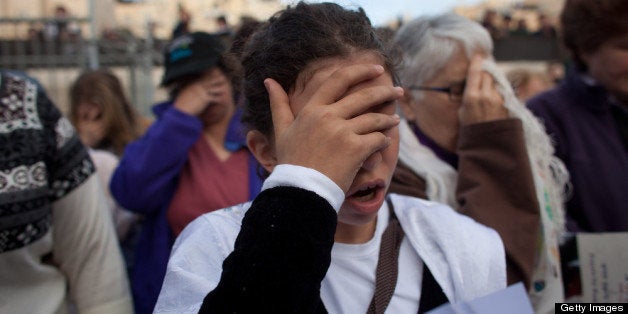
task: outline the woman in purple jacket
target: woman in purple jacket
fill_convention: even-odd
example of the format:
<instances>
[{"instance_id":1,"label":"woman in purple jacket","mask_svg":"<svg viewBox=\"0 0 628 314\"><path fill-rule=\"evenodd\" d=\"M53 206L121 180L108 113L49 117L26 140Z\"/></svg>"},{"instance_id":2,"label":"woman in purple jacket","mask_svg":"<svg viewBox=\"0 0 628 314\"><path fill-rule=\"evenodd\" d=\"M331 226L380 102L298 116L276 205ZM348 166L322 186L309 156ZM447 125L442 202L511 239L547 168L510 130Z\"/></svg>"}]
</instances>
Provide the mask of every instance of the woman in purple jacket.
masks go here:
<instances>
[{"instance_id":1,"label":"woman in purple jacket","mask_svg":"<svg viewBox=\"0 0 628 314\"><path fill-rule=\"evenodd\" d=\"M256 196L261 186L261 181L257 174L257 164L244 143L244 138L240 131L240 115L235 99L239 84L238 65L227 57L223 46L218 38L207 33L198 32L178 37L165 48L165 72L162 84L170 90L171 100L155 106L153 110L158 117L143 137L128 145L110 183L111 193L123 207L144 215L145 221L136 246L131 283L137 313L152 313L164 277L171 248L175 238L190 221L204 213L250 200Z\"/></svg>"},{"instance_id":2,"label":"woman in purple jacket","mask_svg":"<svg viewBox=\"0 0 628 314\"><path fill-rule=\"evenodd\" d=\"M628 231L628 194L626 190L628 182L628 2L624 0L605 0L599 1L567 0L561 15L564 43L571 52L575 67L569 71L567 78L556 88L532 99L528 103L529 108L544 121L547 130L556 143L556 155L563 160L571 175L573 194L566 206L567 230L574 232L597 232Z\"/></svg>"},{"instance_id":3,"label":"woman in purple jacket","mask_svg":"<svg viewBox=\"0 0 628 314\"><path fill-rule=\"evenodd\" d=\"M556 144L556 156L563 160L570 173L572 188L571 197L566 204L566 228L572 232L601 232L628 231L628 194L626 190L628 183L628 2L624 0L603 0L599 1L567 0L561 14L561 25L564 43L570 51L574 66L570 68L565 79L559 86L528 101L527 106L545 123L546 129ZM566 297L580 294L579 269L571 261L578 258L574 237L561 246L561 261Z\"/></svg>"}]
</instances>

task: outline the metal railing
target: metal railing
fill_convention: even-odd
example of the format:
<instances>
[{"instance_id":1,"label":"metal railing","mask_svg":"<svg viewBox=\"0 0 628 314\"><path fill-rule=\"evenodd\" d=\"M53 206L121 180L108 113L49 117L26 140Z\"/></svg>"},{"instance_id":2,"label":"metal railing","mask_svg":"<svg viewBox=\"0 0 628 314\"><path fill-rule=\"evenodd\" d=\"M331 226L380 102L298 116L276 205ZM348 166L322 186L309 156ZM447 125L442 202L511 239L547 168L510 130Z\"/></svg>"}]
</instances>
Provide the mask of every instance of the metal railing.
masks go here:
<instances>
[{"instance_id":1,"label":"metal railing","mask_svg":"<svg viewBox=\"0 0 628 314\"><path fill-rule=\"evenodd\" d=\"M83 30L89 30L90 19L84 18L69 18L64 20L65 23L74 23L79 32L64 37L45 34L42 26L59 21L51 18L34 19L30 18L0 18L0 68L24 71L39 80L55 103L64 111L67 109L69 87L80 73L86 69L109 68L121 79L132 102L142 114L149 115L150 107L155 100L162 62L162 48L165 42L151 38L139 38L132 36L119 36L114 39L97 39L90 34L84 34Z\"/></svg>"},{"instance_id":2,"label":"metal railing","mask_svg":"<svg viewBox=\"0 0 628 314\"><path fill-rule=\"evenodd\" d=\"M566 54L559 42L556 38L547 38L539 36L529 35L523 35L521 36L511 36L494 41L494 53L496 61L553 61L565 59Z\"/></svg>"},{"instance_id":3,"label":"metal railing","mask_svg":"<svg viewBox=\"0 0 628 314\"><path fill-rule=\"evenodd\" d=\"M69 87L82 70L91 68L104 67L112 69L119 77L125 86L129 97L140 113L150 116L150 107L156 101L165 97L165 90L162 95L157 88L162 70L162 51L166 41L153 39L148 31L146 38L139 38L129 34L118 36L114 39L98 39L92 34L87 34L92 28L88 18L72 18L65 21L76 24L83 34L62 39L58 38L48 38L40 33L33 34L32 30L37 26L45 25L57 21L50 18L37 19L19 18L0 18L0 68L22 70L37 78L47 90L52 99L64 110L67 106ZM564 53L556 39L531 36L513 36L496 40L494 53L497 62L516 61L554 61L564 59Z\"/></svg>"}]
</instances>

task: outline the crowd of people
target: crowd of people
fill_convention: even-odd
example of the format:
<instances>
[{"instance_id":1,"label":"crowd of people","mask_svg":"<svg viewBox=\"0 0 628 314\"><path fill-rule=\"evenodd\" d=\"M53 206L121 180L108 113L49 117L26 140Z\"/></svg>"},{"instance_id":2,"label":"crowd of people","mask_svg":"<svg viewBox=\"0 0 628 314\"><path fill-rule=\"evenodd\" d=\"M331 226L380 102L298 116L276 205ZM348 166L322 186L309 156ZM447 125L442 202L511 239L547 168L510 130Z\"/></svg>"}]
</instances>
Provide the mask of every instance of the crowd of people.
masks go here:
<instances>
[{"instance_id":1,"label":"crowd of people","mask_svg":"<svg viewBox=\"0 0 628 314\"><path fill-rule=\"evenodd\" d=\"M65 5L60 4L55 6L53 14L49 17L38 22L30 22L27 31L24 52L28 54L35 53L63 54L61 55L78 54L80 51L80 43L83 38L82 29L80 23L80 19L72 15L70 11Z\"/></svg>"},{"instance_id":2,"label":"crowd of people","mask_svg":"<svg viewBox=\"0 0 628 314\"><path fill-rule=\"evenodd\" d=\"M622 191L628 183L628 2L617 0L566 0L560 18L561 37L572 57L564 79L554 82L522 70L505 73L492 58L494 36L486 25L452 13L414 18L393 31L374 28L364 11L331 3L297 3L265 21L249 20L237 29L211 34L179 25L164 51L164 73L160 86L168 91L168 99L153 106L154 120L138 115L118 79L109 69L86 70L71 84L67 119L50 100L41 84L24 73L3 69L0 75L0 313L213 313L217 312L424 313L443 304L468 301L522 282L535 313L553 313L556 302L565 302L579 292L571 289L577 280L568 271L572 256L559 255L577 232L628 232L627 194Z\"/></svg>"},{"instance_id":3,"label":"crowd of people","mask_svg":"<svg viewBox=\"0 0 628 314\"><path fill-rule=\"evenodd\" d=\"M526 16L522 16L513 20L513 16L508 13L500 13L493 9L487 9L480 20L480 24L487 29L494 40L498 40L510 37L532 36L549 39L557 39L558 32L555 23L544 13L538 11L533 13L530 18L526 18ZM530 27L530 20L536 24L536 28Z\"/></svg>"}]
</instances>

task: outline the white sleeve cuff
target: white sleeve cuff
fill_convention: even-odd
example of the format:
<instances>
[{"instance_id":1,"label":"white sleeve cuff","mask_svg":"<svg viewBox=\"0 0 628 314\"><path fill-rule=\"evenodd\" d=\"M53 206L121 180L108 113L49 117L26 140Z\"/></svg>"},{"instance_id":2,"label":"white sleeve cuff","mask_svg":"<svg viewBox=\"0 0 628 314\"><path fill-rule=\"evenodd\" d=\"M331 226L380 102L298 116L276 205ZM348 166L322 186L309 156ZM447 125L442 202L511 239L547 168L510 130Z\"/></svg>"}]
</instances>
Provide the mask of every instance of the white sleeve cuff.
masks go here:
<instances>
[{"instance_id":1,"label":"white sleeve cuff","mask_svg":"<svg viewBox=\"0 0 628 314\"><path fill-rule=\"evenodd\" d=\"M296 187L311 191L326 199L337 213L345 199L344 193L337 184L326 176L316 170L300 166L288 164L281 164L276 166L268 178L264 182L261 190L264 190L279 186L287 186Z\"/></svg>"}]
</instances>

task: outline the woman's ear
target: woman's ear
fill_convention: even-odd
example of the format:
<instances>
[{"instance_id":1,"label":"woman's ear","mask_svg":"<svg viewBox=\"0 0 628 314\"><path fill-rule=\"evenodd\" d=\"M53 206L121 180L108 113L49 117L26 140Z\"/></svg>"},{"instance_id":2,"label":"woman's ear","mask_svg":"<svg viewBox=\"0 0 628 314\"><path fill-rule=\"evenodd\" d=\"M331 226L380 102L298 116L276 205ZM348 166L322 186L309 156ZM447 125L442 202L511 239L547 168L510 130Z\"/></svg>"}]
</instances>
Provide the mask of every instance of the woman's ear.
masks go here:
<instances>
[{"instance_id":1,"label":"woman's ear","mask_svg":"<svg viewBox=\"0 0 628 314\"><path fill-rule=\"evenodd\" d=\"M266 171L271 172L277 164L277 160L275 155L274 148L271 144L267 136L256 130L252 130L247 133L246 142L248 147L251 152Z\"/></svg>"},{"instance_id":2,"label":"woman's ear","mask_svg":"<svg viewBox=\"0 0 628 314\"><path fill-rule=\"evenodd\" d=\"M416 119L416 115L413 107L414 99L411 91L405 88L404 89L404 93L401 99L399 99L399 105L404 118L409 121L413 121Z\"/></svg>"}]
</instances>

